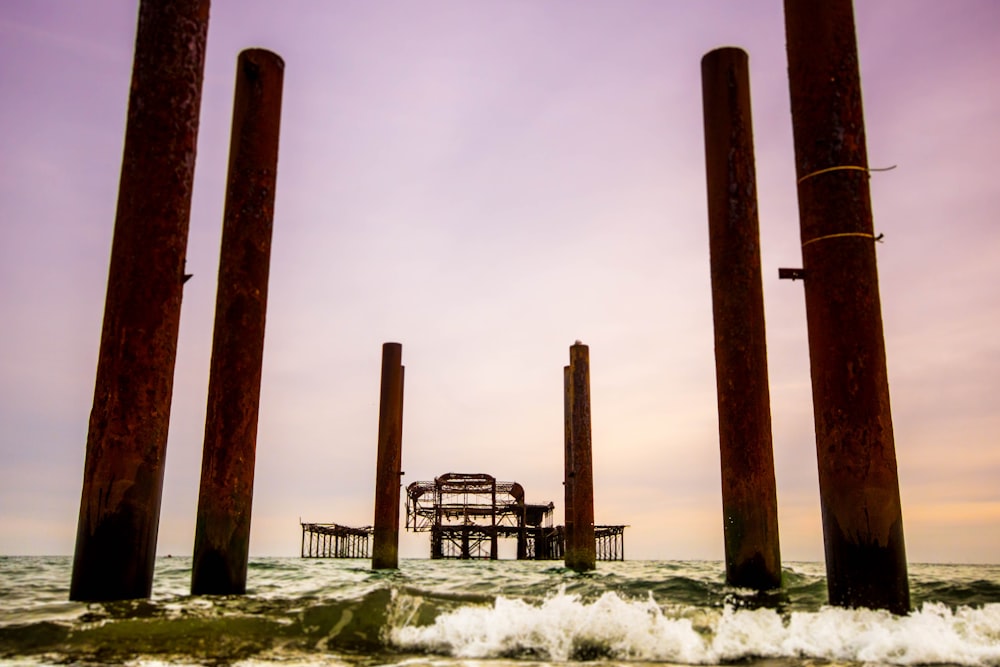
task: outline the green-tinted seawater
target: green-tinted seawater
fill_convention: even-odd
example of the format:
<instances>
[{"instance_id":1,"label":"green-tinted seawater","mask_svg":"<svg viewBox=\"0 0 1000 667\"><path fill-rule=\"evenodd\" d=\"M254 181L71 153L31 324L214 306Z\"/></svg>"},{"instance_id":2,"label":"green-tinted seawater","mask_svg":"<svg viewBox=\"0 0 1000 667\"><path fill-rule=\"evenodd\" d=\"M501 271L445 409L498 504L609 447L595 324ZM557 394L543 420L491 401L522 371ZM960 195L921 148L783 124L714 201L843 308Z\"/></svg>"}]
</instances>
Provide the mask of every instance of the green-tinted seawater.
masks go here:
<instances>
[{"instance_id":1,"label":"green-tinted seawater","mask_svg":"<svg viewBox=\"0 0 1000 667\"><path fill-rule=\"evenodd\" d=\"M725 587L721 562L600 562L596 572L581 575L563 569L558 562L404 560L398 572L373 572L365 560L252 559L246 596L190 596L190 558L159 558L151 600L95 604L68 602L70 558L0 557L0 662L20 664L297 664L406 665L549 665L571 661L598 661L619 664L721 664L739 662L773 665L846 664L1000 666L1000 566L911 565L910 576L914 611L908 616L827 607L823 566L810 563L786 565L782 590L759 594Z\"/></svg>"}]
</instances>

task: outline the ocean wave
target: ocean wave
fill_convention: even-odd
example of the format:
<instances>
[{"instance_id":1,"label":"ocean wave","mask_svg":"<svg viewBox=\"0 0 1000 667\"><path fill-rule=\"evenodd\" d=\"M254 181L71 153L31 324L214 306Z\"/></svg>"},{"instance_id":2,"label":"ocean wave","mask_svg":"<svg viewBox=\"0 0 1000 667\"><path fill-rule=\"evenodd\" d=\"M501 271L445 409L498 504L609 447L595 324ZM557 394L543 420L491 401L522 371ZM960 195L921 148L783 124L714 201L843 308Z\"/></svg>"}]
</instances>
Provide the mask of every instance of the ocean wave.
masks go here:
<instances>
[{"instance_id":1,"label":"ocean wave","mask_svg":"<svg viewBox=\"0 0 1000 667\"><path fill-rule=\"evenodd\" d=\"M591 573L579 574L551 564L524 562L493 563L410 561L394 572L372 571L368 563L289 559L251 563L252 588L243 596L190 596L190 559L163 560L152 599L88 604L67 601L70 561L30 559L14 562L0 560L0 582L0 664L66 664L373 665L509 667L512 662L547 667L568 661L598 661L636 664L756 664L796 667L824 664L841 666L946 664L973 667L1000 667L1000 569L995 567L919 566L913 579L916 609L908 616L828 607L820 564L787 567L783 589L762 594L726 586L721 563L610 563Z\"/></svg>"},{"instance_id":2,"label":"ocean wave","mask_svg":"<svg viewBox=\"0 0 1000 667\"><path fill-rule=\"evenodd\" d=\"M717 664L751 659L774 658L814 659L898 665L952 664L973 667L1000 666L1000 604L952 609L940 603L928 603L907 616L895 616L886 612L825 607L817 611L782 614L772 609L704 608L664 609L651 596L644 600L627 600L610 591L589 604L577 595L561 592L536 605L521 600L498 597L492 606L468 606L440 615L427 626L405 625L392 628L389 641L402 650L427 652L461 658L532 658L553 661L606 659L701 664Z\"/></svg>"}]
</instances>

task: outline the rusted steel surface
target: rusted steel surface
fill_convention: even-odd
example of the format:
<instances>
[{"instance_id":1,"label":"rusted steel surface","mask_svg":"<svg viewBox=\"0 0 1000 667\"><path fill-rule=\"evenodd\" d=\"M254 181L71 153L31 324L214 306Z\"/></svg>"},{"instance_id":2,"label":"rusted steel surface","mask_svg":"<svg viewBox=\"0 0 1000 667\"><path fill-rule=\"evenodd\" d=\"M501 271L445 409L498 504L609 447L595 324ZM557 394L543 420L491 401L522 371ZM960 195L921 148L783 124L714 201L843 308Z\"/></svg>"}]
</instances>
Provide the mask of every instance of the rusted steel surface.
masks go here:
<instances>
[{"instance_id":1,"label":"rusted steel surface","mask_svg":"<svg viewBox=\"0 0 1000 667\"><path fill-rule=\"evenodd\" d=\"M187 241L210 2L206 0L142 0L140 6L119 191L93 405L89 425L82 494L69 598L82 601L142 598L151 594Z\"/></svg>"},{"instance_id":2,"label":"rusted steel surface","mask_svg":"<svg viewBox=\"0 0 1000 667\"><path fill-rule=\"evenodd\" d=\"M398 569L398 546L401 466L401 451L403 396L403 368L401 364L401 345L397 343L385 343L383 347L375 499L375 507L372 549L372 569Z\"/></svg>"},{"instance_id":3,"label":"rusted steel surface","mask_svg":"<svg viewBox=\"0 0 1000 667\"><path fill-rule=\"evenodd\" d=\"M804 281L829 598L832 605L882 608L901 614L909 610L909 592L889 395L868 176L861 89L852 0L786 0L784 5L803 259Z\"/></svg>"},{"instance_id":4,"label":"rusted steel surface","mask_svg":"<svg viewBox=\"0 0 1000 667\"><path fill-rule=\"evenodd\" d=\"M245 592L252 503L257 428L263 356L284 63L278 55L262 49L245 50L238 56L227 190L223 226L200 490L194 546L191 594L241 594Z\"/></svg>"},{"instance_id":5,"label":"rusted steel surface","mask_svg":"<svg viewBox=\"0 0 1000 667\"><path fill-rule=\"evenodd\" d=\"M570 349L570 396L571 412L572 508L569 513L572 517L572 541L567 541L565 553L565 566L578 571L593 570L596 565L596 550L594 530L594 513L589 366L589 348L578 341Z\"/></svg>"},{"instance_id":6,"label":"rusted steel surface","mask_svg":"<svg viewBox=\"0 0 1000 667\"><path fill-rule=\"evenodd\" d=\"M763 590L781 587L781 572L768 379L755 172L747 54L738 48L723 48L707 53L702 60L702 76L711 272L727 584Z\"/></svg>"},{"instance_id":7,"label":"rusted steel surface","mask_svg":"<svg viewBox=\"0 0 1000 667\"><path fill-rule=\"evenodd\" d=\"M397 474L396 495L396 499L395 503L396 511L392 513L393 523L393 534L395 537L395 543L398 549L398 537L400 530L400 519L399 502L404 472L401 466L401 450L404 406L405 384L405 366L400 365L399 371L398 394L397 402L398 408L398 423L396 427L396 436L399 443L397 457L398 461L396 465L398 470Z\"/></svg>"},{"instance_id":8,"label":"rusted steel surface","mask_svg":"<svg viewBox=\"0 0 1000 667\"><path fill-rule=\"evenodd\" d=\"M567 545L572 540L573 514L573 485L572 444L572 378L570 366L564 366L564 405L564 532Z\"/></svg>"}]
</instances>

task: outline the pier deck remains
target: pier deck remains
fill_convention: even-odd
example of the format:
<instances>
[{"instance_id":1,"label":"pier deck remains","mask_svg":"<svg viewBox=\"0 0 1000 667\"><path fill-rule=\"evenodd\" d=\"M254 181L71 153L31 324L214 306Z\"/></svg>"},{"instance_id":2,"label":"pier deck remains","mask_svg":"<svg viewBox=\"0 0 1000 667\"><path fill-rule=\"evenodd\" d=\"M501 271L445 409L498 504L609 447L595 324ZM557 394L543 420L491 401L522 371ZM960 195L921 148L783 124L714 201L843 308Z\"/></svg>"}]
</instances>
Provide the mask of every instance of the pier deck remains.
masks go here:
<instances>
[{"instance_id":1,"label":"pier deck remains","mask_svg":"<svg viewBox=\"0 0 1000 667\"><path fill-rule=\"evenodd\" d=\"M499 481L487 474L446 473L430 481L416 481L406 487L406 530L430 533L430 558L435 559L498 559L499 539L515 539L517 543L516 559L521 560L559 560L565 558L565 527L553 523L554 503L527 503L523 486L516 482ZM302 531L301 557L306 558L370 558L370 540L374 532L371 526L355 528L333 523L301 523ZM601 525L594 527L597 559L605 561L624 560L624 525Z\"/></svg>"},{"instance_id":2,"label":"pier deck remains","mask_svg":"<svg viewBox=\"0 0 1000 667\"><path fill-rule=\"evenodd\" d=\"M370 558L370 539L373 533L373 527L369 526L357 528L348 527L333 523L301 523L302 531L301 558Z\"/></svg>"}]
</instances>

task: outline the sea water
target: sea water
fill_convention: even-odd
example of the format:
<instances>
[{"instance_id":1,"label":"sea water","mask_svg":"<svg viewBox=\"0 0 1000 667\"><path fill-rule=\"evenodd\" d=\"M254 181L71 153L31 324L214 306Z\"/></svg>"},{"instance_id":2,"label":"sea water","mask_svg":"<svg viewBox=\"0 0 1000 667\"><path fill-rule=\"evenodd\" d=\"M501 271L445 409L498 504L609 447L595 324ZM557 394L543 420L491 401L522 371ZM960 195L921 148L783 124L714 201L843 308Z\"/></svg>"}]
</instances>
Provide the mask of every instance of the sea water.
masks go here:
<instances>
[{"instance_id":1,"label":"sea water","mask_svg":"<svg viewBox=\"0 0 1000 667\"><path fill-rule=\"evenodd\" d=\"M762 594L726 587L721 562L600 562L595 573L578 574L563 568L560 562L403 560L398 571L372 572L368 560L251 559L245 596L190 596L190 558L159 558L150 600L82 604L68 601L71 558L0 557L0 663L24 665L315 665L437 667L543 667L582 660L609 665L685 664L694 665L745 664L772 667L827 665L932 665L1000 666L1000 566L910 565L912 610L908 616L828 607L822 564L786 563L782 589Z\"/></svg>"}]
</instances>

